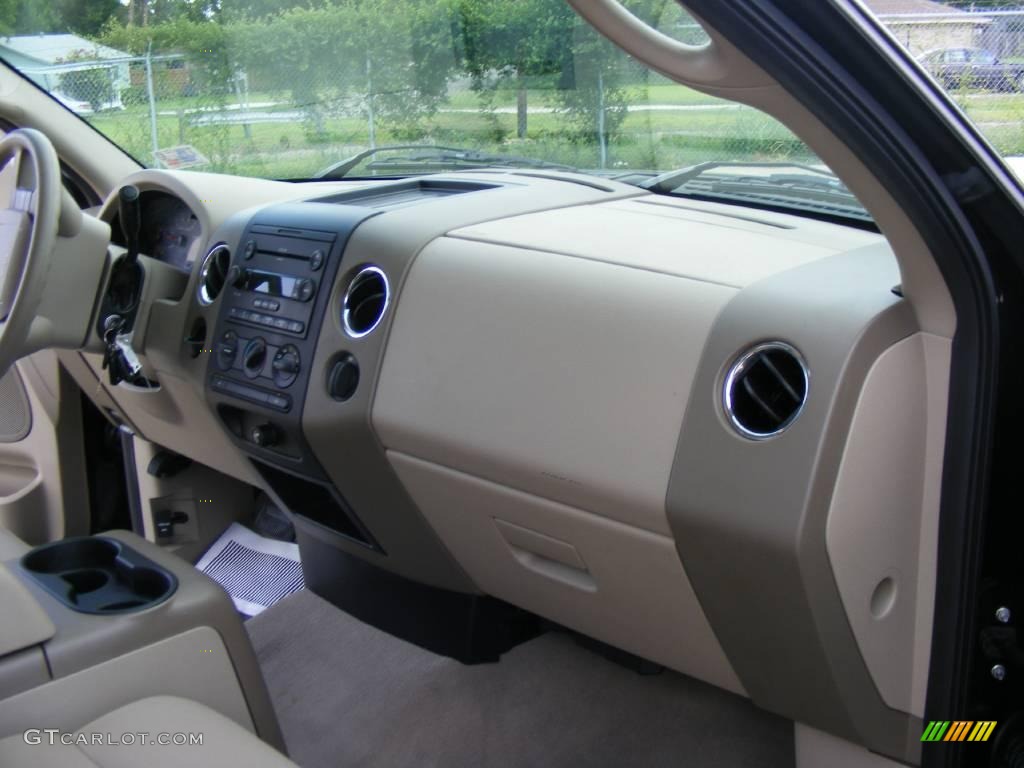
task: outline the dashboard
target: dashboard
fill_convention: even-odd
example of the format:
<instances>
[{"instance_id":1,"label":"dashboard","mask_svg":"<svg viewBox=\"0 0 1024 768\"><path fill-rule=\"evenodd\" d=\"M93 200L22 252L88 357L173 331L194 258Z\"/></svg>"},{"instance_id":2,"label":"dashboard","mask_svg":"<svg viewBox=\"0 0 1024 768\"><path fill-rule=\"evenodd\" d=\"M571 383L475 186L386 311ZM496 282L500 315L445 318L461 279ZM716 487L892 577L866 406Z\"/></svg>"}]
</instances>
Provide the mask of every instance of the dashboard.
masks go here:
<instances>
[{"instance_id":1,"label":"dashboard","mask_svg":"<svg viewBox=\"0 0 1024 768\"><path fill-rule=\"evenodd\" d=\"M143 238L151 302L132 343L157 387L147 393L106 387L103 394L140 435L267 490L294 518L308 586L350 610L361 599L337 585L357 582L357 562L448 595L488 595L753 700L768 709L910 760L923 710L934 574L927 574L941 465L943 378L950 340L919 331L908 301L893 291L901 274L883 235L806 218L654 194L622 184L572 174L479 170L398 181L289 184L186 172L142 171L125 180L144 189ZM99 215L116 220L115 196Z\"/></svg>"}]
</instances>

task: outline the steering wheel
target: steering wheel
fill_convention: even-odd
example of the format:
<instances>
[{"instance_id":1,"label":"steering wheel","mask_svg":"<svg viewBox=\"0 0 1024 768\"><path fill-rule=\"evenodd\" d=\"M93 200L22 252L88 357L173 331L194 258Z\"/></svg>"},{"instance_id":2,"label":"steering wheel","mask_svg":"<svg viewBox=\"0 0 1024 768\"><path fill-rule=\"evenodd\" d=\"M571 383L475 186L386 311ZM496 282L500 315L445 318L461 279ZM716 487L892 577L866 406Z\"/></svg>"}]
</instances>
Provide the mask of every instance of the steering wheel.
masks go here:
<instances>
[{"instance_id":1,"label":"steering wheel","mask_svg":"<svg viewBox=\"0 0 1024 768\"><path fill-rule=\"evenodd\" d=\"M78 239L83 229L83 215L62 185L59 160L54 148L45 135L35 129L13 130L0 140L0 313L0 376L20 357L48 346L80 347L86 338L82 321L82 305L88 302L90 312L96 296L79 297L89 291L89 282L75 284L83 275L79 268L63 269L56 263L59 255L72 256L84 242L92 247L103 239L93 227L91 237ZM94 268L97 264L94 246L84 262Z\"/></svg>"}]
</instances>

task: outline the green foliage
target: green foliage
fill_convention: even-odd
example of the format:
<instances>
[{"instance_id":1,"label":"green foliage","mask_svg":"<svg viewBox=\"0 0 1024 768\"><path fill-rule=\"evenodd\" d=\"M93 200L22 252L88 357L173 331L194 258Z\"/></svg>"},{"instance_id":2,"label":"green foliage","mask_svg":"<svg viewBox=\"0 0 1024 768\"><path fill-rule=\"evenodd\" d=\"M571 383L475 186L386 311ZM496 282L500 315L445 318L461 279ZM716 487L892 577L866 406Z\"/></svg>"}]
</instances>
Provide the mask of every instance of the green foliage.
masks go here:
<instances>
[{"instance_id":1,"label":"green foliage","mask_svg":"<svg viewBox=\"0 0 1024 768\"><path fill-rule=\"evenodd\" d=\"M68 71L60 75L60 90L69 97L82 101L88 102L94 111L98 111L110 104L116 97L113 78L114 70L108 67L101 67ZM93 51L79 50L64 58L60 63L72 63L80 61L91 61L95 59Z\"/></svg>"},{"instance_id":2,"label":"green foliage","mask_svg":"<svg viewBox=\"0 0 1024 768\"><path fill-rule=\"evenodd\" d=\"M564 75L570 66L572 37L575 15L570 6L562 0L453 0L463 66L472 78L474 89L480 91L493 90L505 86L510 78L514 80L518 92L517 107L517 134L519 138L526 138L528 106L526 95L529 77L543 75Z\"/></svg>"},{"instance_id":3,"label":"green foliage","mask_svg":"<svg viewBox=\"0 0 1024 768\"><path fill-rule=\"evenodd\" d=\"M572 68L563 80L564 87L556 91L554 100L571 125L575 127L581 139L596 142L603 148L610 139L616 135L627 114L628 92L624 84L630 80L637 80L638 74L627 56L581 20L575 19L572 52Z\"/></svg>"},{"instance_id":4,"label":"green foliage","mask_svg":"<svg viewBox=\"0 0 1024 768\"><path fill-rule=\"evenodd\" d=\"M44 33L54 31L58 21L54 4L48 0L1 0L0 5L0 30L6 35L18 35Z\"/></svg>"}]
</instances>

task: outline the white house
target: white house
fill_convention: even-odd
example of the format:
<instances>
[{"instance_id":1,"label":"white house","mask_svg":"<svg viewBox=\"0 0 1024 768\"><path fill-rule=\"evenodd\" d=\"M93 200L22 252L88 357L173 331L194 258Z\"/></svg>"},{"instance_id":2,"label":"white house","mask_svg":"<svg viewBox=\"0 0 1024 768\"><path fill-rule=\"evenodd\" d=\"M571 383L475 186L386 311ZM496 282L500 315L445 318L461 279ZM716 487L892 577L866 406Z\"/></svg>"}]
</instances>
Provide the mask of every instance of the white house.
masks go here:
<instances>
[{"instance_id":1,"label":"white house","mask_svg":"<svg viewBox=\"0 0 1024 768\"><path fill-rule=\"evenodd\" d=\"M110 78L113 96L109 103L102 104L104 108L122 108L120 92L131 85L129 69L130 54L91 41L74 34L40 34L7 37L0 37L0 56L46 90L66 102L73 100L61 90L62 76L70 72L97 69L105 71Z\"/></svg>"}]
</instances>

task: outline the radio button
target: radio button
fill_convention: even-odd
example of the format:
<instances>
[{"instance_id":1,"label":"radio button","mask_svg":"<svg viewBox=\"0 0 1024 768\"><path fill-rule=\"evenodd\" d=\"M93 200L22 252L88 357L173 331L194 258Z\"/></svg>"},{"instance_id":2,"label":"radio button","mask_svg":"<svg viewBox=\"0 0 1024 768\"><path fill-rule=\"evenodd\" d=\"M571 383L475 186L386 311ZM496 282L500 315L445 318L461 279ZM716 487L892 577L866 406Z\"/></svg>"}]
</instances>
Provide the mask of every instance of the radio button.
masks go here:
<instances>
[{"instance_id":1,"label":"radio button","mask_svg":"<svg viewBox=\"0 0 1024 768\"><path fill-rule=\"evenodd\" d=\"M294 290L294 297L300 301L305 302L310 300L315 293L316 283L312 280L307 278L299 281Z\"/></svg>"},{"instance_id":2,"label":"radio button","mask_svg":"<svg viewBox=\"0 0 1024 768\"><path fill-rule=\"evenodd\" d=\"M279 410L286 411L290 409L291 401L289 397L282 395L270 394L272 395L268 395L267 402L268 405Z\"/></svg>"},{"instance_id":3,"label":"radio button","mask_svg":"<svg viewBox=\"0 0 1024 768\"><path fill-rule=\"evenodd\" d=\"M229 370L232 366L238 351L238 336L232 331L228 331L223 335L216 354L216 360L219 367L223 370Z\"/></svg>"},{"instance_id":4,"label":"radio button","mask_svg":"<svg viewBox=\"0 0 1024 768\"><path fill-rule=\"evenodd\" d=\"M248 260L252 258L255 253L257 245L255 240L250 239L246 244L244 248L243 255L244 259Z\"/></svg>"},{"instance_id":5,"label":"radio button","mask_svg":"<svg viewBox=\"0 0 1024 768\"><path fill-rule=\"evenodd\" d=\"M302 333L304 330L304 323L297 321L289 321L288 325L287 330L293 333Z\"/></svg>"},{"instance_id":6,"label":"radio button","mask_svg":"<svg viewBox=\"0 0 1024 768\"><path fill-rule=\"evenodd\" d=\"M324 251L321 249L314 250L310 256L310 267L314 272L319 270L323 265L325 257Z\"/></svg>"}]
</instances>

